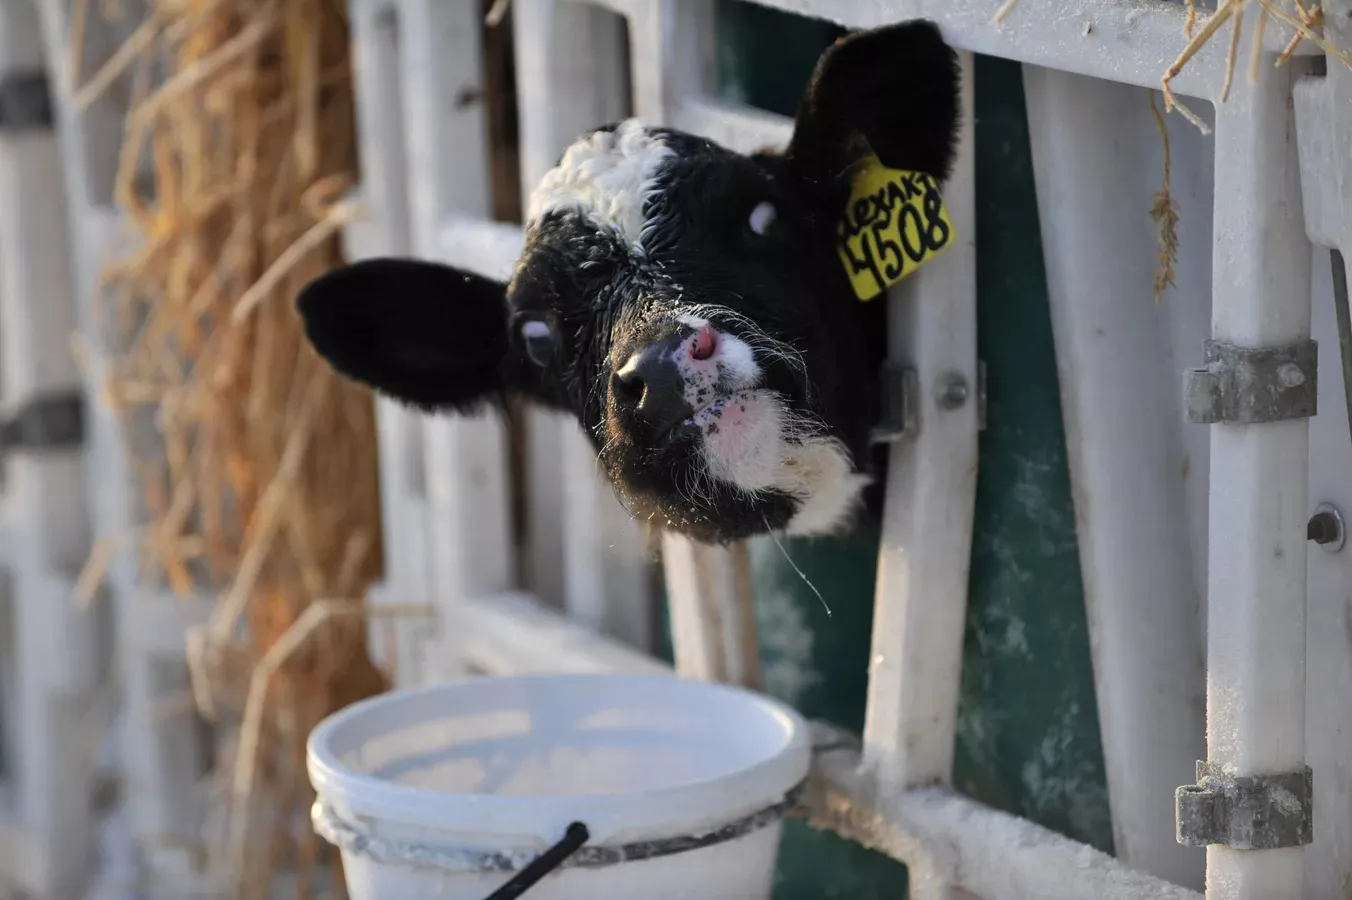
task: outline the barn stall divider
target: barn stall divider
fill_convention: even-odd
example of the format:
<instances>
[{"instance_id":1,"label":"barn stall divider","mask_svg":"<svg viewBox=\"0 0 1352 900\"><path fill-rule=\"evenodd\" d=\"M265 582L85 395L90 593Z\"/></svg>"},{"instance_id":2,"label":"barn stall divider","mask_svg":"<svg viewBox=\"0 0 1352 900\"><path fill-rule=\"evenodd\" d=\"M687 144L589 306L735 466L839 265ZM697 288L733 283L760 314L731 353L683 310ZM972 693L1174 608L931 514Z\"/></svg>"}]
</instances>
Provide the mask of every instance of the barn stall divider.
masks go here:
<instances>
[{"instance_id":1,"label":"barn stall divider","mask_svg":"<svg viewBox=\"0 0 1352 900\"><path fill-rule=\"evenodd\" d=\"M1347 567L1337 509L1348 509L1351 454L1341 353L1349 341L1330 274L1352 244L1352 70L1305 43L1284 67L1271 65L1292 38L1289 24L1266 17L1256 80L1227 76L1227 34L1204 45L1171 84L1212 133L1168 116L1170 188L1181 218L1174 288L1151 303L1158 232L1147 216L1166 162L1149 95L1185 42L1186 4L1116 0L823 2L761 3L857 28L924 15L937 20L971 72L975 53L1022 63L1117 859L950 789L975 499L981 375L976 352L976 247L969 238L891 292L894 360L913 376L913 416L894 445L879 566L866 722L859 738L823 727L809 804L812 822L908 863L912 897L1199 897L1232 898L1339 896L1352 881L1352 815L1343 738L1352 724L1352 653L1345 638ZM510 533L506 433L497 419L424 419L382 400L378 410L387 576L368 602L430 611L377 624L371 640L404 687L476 672L663 671L650 640L644 534L619 511L575 425L531 412L527 466L532 530L559 538L533 543L522 562ZM503 277L521 247L520 229L491 219L484 109L462 98L483 77L478 5L414 0L351 0L364 216L346 228L351 258L411 252ZM788 121L714 96L714 5L704 0L514 0L522 182L529 189L578 133L624 113L688 129L745 151L786 141ZM120 759L128 807L145 835L182 829L203 766L186 717L156 715L156 703L188 685L181 644L192 608L135 603L135 557L119 550L107 581L114 602L128 722ZM677 671L695 677L760 685L742 548L709 549L669 535L661 543ZM68 235L71 267L85 387L95 396L103 376L86 306L116 213L89 175L121 124L116 108L76 109L60 65L71 27L67 4L38 6L60 137ZM8 515L52 462L10 454L4 539L11 619L70 641L98 642L84 617L43 599L72 587L77 561L43 557L29 526ZM67 812L58 837L37 810L79 810L93 778L28 780L41 745L22 743L19 761L32 800L4 825L25 847L0 872L38 885L73 869L57 841L94 842L89 823ZM1202 829L1188 816L1175 834L1175 808L1250 788L1270 791L1272 776L1286 776L1314 833L1272 834L1270 849L1248 849L1223 818ZM94 402L85 405L89 520L95 535L129 527L118 424ZM5 400L28 397L28 361L57 339L25 331L19 274L5 276ZM21 642L0 645L1 720L61 693L35 678ZM1286 354L1272 372L1307 405L1278 409L1234 388L1230 359L1250 364L1265 350ZM971 80L965 78L963 150L945 202L970 239L976 215ZM1323 35L1352 53L1352 4L1323 3ZM61 705L43 703L24 735L61 733ZM89 697L98 678L61 672L66 696ZM0 184L8 205L55 179ZM5 273L23 272L12 259L44 259L3 243ZM20 36L28 3L4 6ZM71 387L75 372L53 374L52 387ZM1313 793L1298 791L1306 765L1313 771ZM78 548L79 524L56 529ZM1322 345L1317 379L1307 340ZM1201 759L1226 777L1202 779Z\"/></svg>"}]
</instances>

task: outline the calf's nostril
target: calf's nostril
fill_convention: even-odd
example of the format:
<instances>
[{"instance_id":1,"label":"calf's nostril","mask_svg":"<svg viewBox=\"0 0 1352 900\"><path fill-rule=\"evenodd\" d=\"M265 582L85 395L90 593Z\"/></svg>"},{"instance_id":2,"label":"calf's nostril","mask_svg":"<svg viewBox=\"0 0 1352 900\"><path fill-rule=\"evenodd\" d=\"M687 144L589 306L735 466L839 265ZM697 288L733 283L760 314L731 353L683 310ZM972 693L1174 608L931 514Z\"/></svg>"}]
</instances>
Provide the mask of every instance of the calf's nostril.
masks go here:
<instances>
[{"instance_id":1,"label":"calf's nostril","mask_svg":"<svg viewBox=\"0 0 1352 900\"><path fill-rule=\"evenodd\" d=\"M712 357L716 351L718 342L717 334L711 326L706 324L700 327L696 333L691 349L691 356L696 360L706 360Z\"/></svg>"},{"instance_id":2,"label":"calf's nostril","mask_svg":"<svg viewBox=\"0 0 1352 900\"><path fill-rule=\"evenodd\" d=\"M636 354L614 373L612 384L613 397L621 407L626 407L658 434L664 433L694 412L684 396L684 379L673 353L679 345L678 337L648 347Z\"/></svg>"},{"instance_id":3,"label":"calf's nostril","mask_svg":"<svg viewBox=\"0 0 1352 900\"><path fill-rule=\"evenodd\" d=\"M630 364L614 373L612 381L612 391L621 399L635 403L641 400L645 389L645 384L637 366Z\"/></svg>"}]
</instances>

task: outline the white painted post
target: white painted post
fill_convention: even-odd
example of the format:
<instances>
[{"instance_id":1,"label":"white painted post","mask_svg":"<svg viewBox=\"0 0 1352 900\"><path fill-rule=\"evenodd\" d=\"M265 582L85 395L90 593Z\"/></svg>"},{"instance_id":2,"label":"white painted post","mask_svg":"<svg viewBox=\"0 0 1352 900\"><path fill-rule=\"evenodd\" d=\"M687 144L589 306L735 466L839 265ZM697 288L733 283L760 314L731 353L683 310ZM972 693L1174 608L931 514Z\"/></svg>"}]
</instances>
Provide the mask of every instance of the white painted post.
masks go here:
<instances>
[{"instance_id":1,"label":"white painted post","mask_svg":"<svg viewBox=\"0 0 1352 900\"><path fill-rule=\"evenodd\" d=\"M1314 772L1314 842L1304 849L1305 893L1309 897L1344 896L1352 882L1352 784L1344 775L1348 759L1348 735L1352 733L1352 643L1348 637L1352 616L1347 587L1352 584L1352 546L1345 536L1341 545L1309 546L1307 588L1306 735L1308 762ZM1324 76L1303 78L1295 92L1306 231L1315 245L1340 249L1345 277L1352 262L1352 154L1352 71L1330 59ZM1341 514L1345 527L1352 522L1352 444L1336 305L1347 300L1334 295L1331 252L1314 252L1314 306L1312 331L1319 344L1319 413L1310 423L1309 514L1326 502ZM1352 1L1326 2L1324 37L1347 53L1352 51Z\"/></svg>"},{"instance_id":2,"label":"white painted post","mask_svg":"<svg viewBox=\"0 0 1352 900\"><path fill-rule=\"evenodd\" d=\"M1348 766L1348 735L1352 733L1352 710L1348 686L1352 684L1352 643L1348 638L1349 616L1348 585L1352 585L1352 545L1345 533L1342 546L1309 546L1307 576L1307 618L1306 709L1317 713L1306 716L1307 759L1315 774L1313 842L1303 852L1306 897L1338 897L1352 882L1352 784L1338 774ZM1345 528L1352 523L1352 452L1341 360L1337 351L1339 338L1330 279L1330 254L1326 251L1314 252L1314 304L1313 333L1320 346L1318 415L1310 421L1309 514L1324 504L1331 504L1343 518ZM1328 771L1333 777L1319 777Z\"/></svg>"},{"instance_id":3,"label":"white painted post","mask_svg":"<svg viewBox=\"0 0 1352 900\"><path fill-rule=\"evenodd\" d=\"M399 4L390 0L350 0L351 48L355 83L357 132L362 172L360 192L365 211L362 220L347 226L344 245L350 260L389 255L406 256L412 253L410 190L406 142L402 48L407 41L407 23L401 20ZM388 398L376 397L376 413L383 537L386 565L385 578L368 592L370 604L418 605L431 603L424 452L420 414ZM418 684L423 678L422 644L435 624L422 616L401 616L371 623L369 642L374 658L391 672L396 687Z\"/></svg>"},{"instance_id":4,"label":"white painted post","mask_svg":"<svg viewBox=\"0 0 1352 900\"><path fill-rule=\"evenodd\" d=\"M1264 424L1212 424L1208 609L1208 760L1243 775L1295 772L1305 766L1306 536L1309 420L1298 419ZM1256 85L1247 85L1217 109L1215 227L1212 338L1246 347L1283 345L1310 337L1311 247L1305 235L1291 99L1293 82L1303 67L1298 64L1264 71ZM1216 844L1207 848L1207 900L1295 900L1304 896L1301 848L1241 852ZM1333 773L1315 773L1315 784Z\"/></svg>"},{"instance_id":5,"label":"white painted post","mask_svg":"<svg viewBox=\"0 0 1352 900\"><path fill-rule=\"evenodd\" d=\"M1199 890L1204 882L1204 853L1178 844L1174 835L1174 789L1195 779L1195 761L1205 756L1203 648L1183 483L1188 479L1178 378L1167 330L1183 315L1205 321L1205 301L1171 290L1160 307L1152 301L1156 237L1141 222L1159 178L1160 136L1142 89L1033 67L1024 69L1043 244L1066 431L1116 856L1136 868ZM1206 217L1207 209L1190 204L1184 216Z\"/></svg>"},{"instance_id":6,"label":"white painted post","mask_svg":"<svg viewBox=\"0 0 1352 900\"><path fill-rule=\"evenodd\" d=\"M954 173L944 188L945 204L958 230L956 244L889 294L890 350L894 362L915 370L919 382L918 431L891 448L877 586L863 757L865 769L885 793L892 794L918 784L945 783L951 778L977 474L978 382L976 350L975 191L973 162L971 56L963 53L962 131ZM942 884L926 896L951 896Z\"/></svg>"},{"instance_id":7,"label":"white painted post","mask_svg":"<svg viewBox=\"0 0 1352 900\"><path fill-rule=\"evenodd\" d=\"M99 678L95 611L75 607L70 600L76 573L90 547L84 476L79 449L11 450L0 464L0 564L9 570L9 632L0 642L1 665L14 680L4 697L10 782L8 803L0 808L0 877L41 896L78 892L92 872L97 827L88 814L99 732L88 725ZM68 337L73 325L68 233L63 182L55 134L50 124L30 124L0 133L0 419L17 411L24 403L50 392L79 391L79 376L70 353ZM11 1L0 5L0 78L45 75L43 49L35 10L29 3Z\"/></svg>"},{"instance_id":8,"label":"white painted post","mask_svg":"<svg viewBox=\"0 0 1352 900\"><path fill-rule=\"evenodd\" d=\"M411 251L420 258L441 258L445 222L454 215L490 218L488 146L482 91L483 76L480 41L481 14L476 4L402 0L399 5L404 119L407 137L407 190L411 221ZM488 410L473 417L443 415L425 419L421 423L428 509L428 559L434 605L445 607L466 597L499 593L512 586L514 555L509 525L508 458L504 424L496 413ZM454 675L457 670L454 635L441 631L440 676Z\"/></svg>"},{"instance_id":9,"label":"white painted post","mask_svg":"<svg viewBox=\"0 0 1352 900\"><path fill-rule=\"evenodd\" d=\"M183 846L183 836L193 832L195 791L204 768L190 712L176 702L190 691L184 652L184 605L140 584L138 544L129 538L138 526L137 511L121 421L105 399L109 362L116 350L108 344L107 318L96 313L102 265L115 240L118 220L108 201L122 135L124 109L115 90L80 111L71 102L69 4L63 0L41 0L36 6L59 137L57 151L63 173L69 247L65 264L73 275L73 316L81 347L80 370L87 398L83 466L89 488L88 503L95 538L118 540L105 581L116 621L117 673L123 701L118 744L122 798L138 850L179 870L191 865L181 853L156 853L157 848ZM110 53L124 36L106 34L101 16L90 14L85 39L88 45ZM84 54L83 69L87 76L103 59L92 50ZM172 697L181 711L165 714L165 697ZM202 607L189 605L190 614L200 614ZM120 27L135 28L129 17Z\"/></svg>"}]
</instances>

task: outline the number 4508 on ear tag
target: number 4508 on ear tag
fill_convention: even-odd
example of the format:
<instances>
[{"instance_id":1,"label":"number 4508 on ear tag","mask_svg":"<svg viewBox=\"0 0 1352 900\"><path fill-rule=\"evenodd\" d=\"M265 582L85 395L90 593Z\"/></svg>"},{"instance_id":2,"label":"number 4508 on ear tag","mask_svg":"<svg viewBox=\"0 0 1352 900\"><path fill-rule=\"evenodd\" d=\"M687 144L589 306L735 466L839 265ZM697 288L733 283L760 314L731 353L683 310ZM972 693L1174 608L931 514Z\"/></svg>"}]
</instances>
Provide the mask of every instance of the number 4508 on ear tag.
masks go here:
<instances>
[{"instance_id":1,"label":"number 4508 on ear tag","mask_svg":"<svg viewBox=\"0 0 1352 900\"><path fill-rule=\"evenodd\" d=\"M937 180L928 174L886 168L873 153L864 160L855 178L846 211L837 228L838 252L856 295L862 301L870 300L938 255L954 241L954 228L942 201Z\"/></svg>"}]
</instances>

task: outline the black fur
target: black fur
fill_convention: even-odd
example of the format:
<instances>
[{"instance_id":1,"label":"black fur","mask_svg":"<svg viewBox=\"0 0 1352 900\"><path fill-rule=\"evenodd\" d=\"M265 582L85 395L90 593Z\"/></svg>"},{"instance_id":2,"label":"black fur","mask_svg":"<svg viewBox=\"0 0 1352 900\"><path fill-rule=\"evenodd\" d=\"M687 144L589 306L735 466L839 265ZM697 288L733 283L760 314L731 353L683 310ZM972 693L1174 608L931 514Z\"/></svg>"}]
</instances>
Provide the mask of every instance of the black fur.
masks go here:
<instances>
[{"instance_id":1,"label":"black fur","mask_svg":"<svg viewBox=\"0 0 1352 900\"><path fill-rule=\"evenodd\" d=\"M505 289L501 283L437 263L391 259L373 259L328 272L302 289L296 302L309 342L343 375L426 410L449 409L468 413L503 389L502 371L508 347Z\"/></svg>"},{"instance_id":2,"label":"black fur","mask_svg":"<svg viewBox=\"0 0 1352 900\"><path fill-rule=\"evenodd\" d=\"M762 387L776 391L790 409L812 414L847 447L857 469L870 469L869 431L879 418L878 372L886 354L886 303L856 300L835 251L835 228L848 196L853 168L864 148L871 148L886 165L947 177L954 153L959 112L957 59L931 23L913 22L850 35L824 53L798 112L793 139L785 152L741 156L707 140L667 129L656 129L672 152L643 211L648 227L639 252L577 211L554 211L533 224L512 280L507 286L432 263L392 260L370 261L325 276L304 289L298 304L311 340L339 372L421 407L463 411L508 390L573 413L588 432L621 499L633 515L661 523L703 541L723 542L782 527L795 515L799 500L771 489L752 495L713 483L696 498L690 492L700 436L692 427L653 433L613 383L614 372L633 352L680 331L674 316L696 304L717 304L739 315L716 323L720 331L753 341L758 331L801 353L808 376L783 361L757 353ZM751 209L768 200L779 213L763 236L748 227ZM538 343L528 354L522 332L528 321Z\"/></svg>"}]
</instances>

